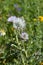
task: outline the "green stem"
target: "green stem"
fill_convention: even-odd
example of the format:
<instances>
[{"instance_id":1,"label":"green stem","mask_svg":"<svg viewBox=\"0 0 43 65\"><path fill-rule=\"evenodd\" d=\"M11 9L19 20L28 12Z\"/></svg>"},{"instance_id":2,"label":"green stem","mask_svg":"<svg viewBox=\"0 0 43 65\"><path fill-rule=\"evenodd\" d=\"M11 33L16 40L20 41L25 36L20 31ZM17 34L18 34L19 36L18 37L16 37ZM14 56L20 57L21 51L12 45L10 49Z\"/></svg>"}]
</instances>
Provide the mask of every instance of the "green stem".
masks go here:
<instances>
[{"instance_id":1,"label":"green stem","mask_svg":"<svg viewBox=\"0 0 43 65\"><path fill-rule=\"evenodd\" d=\"M21 47L19 47L15 45L13 46L19 50L21 50Z\"/></svg>"},{"instance_id":2,"label":"green stem","mask_svg":"<svg viewBox=\"0 0 43 65\"><path fill-rule=\"evenodd\" d=\"M16 40L18 44L18 37L16 33Z\"/></svg>"},{"instance_id":3,"label":"green stem","mask_svg":"<svg viewBox=\"0 0 43 65\"><path fill-rule=\"evenodd\" d=\"M24 58L22 53L21 52L21 56L23 64L24 65L25 65L25 63Z\"/></svg>"}]
</instances>

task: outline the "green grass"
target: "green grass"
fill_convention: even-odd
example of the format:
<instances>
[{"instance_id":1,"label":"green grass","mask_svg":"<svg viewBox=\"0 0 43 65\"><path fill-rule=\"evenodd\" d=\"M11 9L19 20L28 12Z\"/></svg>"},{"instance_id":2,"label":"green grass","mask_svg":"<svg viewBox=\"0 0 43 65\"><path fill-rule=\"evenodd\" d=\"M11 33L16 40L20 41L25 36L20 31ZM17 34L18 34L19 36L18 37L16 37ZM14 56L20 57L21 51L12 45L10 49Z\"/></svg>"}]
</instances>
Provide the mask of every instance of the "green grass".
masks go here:
<instances>
[{"instance_id":1,"label":"green grass","mask_svg":"<svg viewBox=\"0 0 43 65\"><path fill-rule=\"evenodd\" d=\"M43 0L0 0L0 30L5 30L6 34L5 36L0 36L0 65L40 65L41 62L43 62L43 20L42 22L39 20L38 19L39 16L43 16ZM26 22L26 27L25 31L27 32L29 36L29 40L26 42L22 42L19 38L19 42L17 44L17 40L15 36L15 29L13 30L12 31L13 26L11 22L10 24L7 20L10 16L14 16L21 17L23 16ZM19 5L16 7L14 7L14 3L15 4ZM14 44L13 48L12 46L11 48L11 44ZM34 19L37 19L35 22ZM16 33L17 34L18 34L18 30ZM17 9L18 8L20 9Z\"/></svg>"}]
</instances>

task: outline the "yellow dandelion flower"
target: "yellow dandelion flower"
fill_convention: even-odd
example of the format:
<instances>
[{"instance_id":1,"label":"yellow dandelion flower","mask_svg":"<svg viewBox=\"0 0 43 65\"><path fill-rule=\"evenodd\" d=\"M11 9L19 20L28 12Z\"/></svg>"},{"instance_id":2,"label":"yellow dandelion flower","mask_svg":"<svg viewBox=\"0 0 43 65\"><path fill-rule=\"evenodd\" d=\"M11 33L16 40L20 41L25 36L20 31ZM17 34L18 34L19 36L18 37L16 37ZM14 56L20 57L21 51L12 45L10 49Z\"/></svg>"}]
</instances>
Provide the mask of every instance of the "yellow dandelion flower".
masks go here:
<instances>
[{"instance_id":1,"label":"yellow dandelion flower","mask_svg":"<svg viewBox=\"0 0 43 65\"><path fill-rule=\"evenodd\" d=\"M43 16L40 16L38 17L40 21L43 21Z\"/></svg>"}]
</instances>

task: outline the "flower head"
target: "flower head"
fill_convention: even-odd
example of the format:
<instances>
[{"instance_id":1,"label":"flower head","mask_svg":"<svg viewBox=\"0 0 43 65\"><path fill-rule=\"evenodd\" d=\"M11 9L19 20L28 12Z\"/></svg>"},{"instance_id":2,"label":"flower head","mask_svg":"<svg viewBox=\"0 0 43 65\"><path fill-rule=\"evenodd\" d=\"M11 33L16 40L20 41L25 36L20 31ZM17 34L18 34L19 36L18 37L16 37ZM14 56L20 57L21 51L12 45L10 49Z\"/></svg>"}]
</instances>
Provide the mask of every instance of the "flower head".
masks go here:
<instances>
[{"instance_id":1,"label":"flower head","mask_svg":"<svg viewBox=\"0 0 43 65\"><path fill-rule=\"evenodd\" d=\"M14 8L18 11L20 12L22 9L17 3L15 5L14 3Z\"/></svg>"},{"instance_id":2,"label":"flower head","mask_svg":"<svg viewBox=\"0 0 43 65\"><path fill-rule=\"evenodd\" d=\"M0 36L2 36L6 35L5 31L4 30L0 30Z\"/></svg>"},{"instance_id":3,"label":"flower head","mask_svg":"<svg viewBox=\"0 0 43 65\"><path fill-rule=\"evenodd\" d=\"M13 21L13 27L19 29L21 29L25 28L25 20L23 18L19 18L19 16L16 21Z\"/></svg>"},{"instance_id":4,"label":"flower head","mask_svg":"<svg viewBox=\"0 0 43 65\"><path fill-rule=\"evenodd\" d=\"M8 22L11 22L16 21L16 16L12 16L8 18Z\"/></svg>"},{"instance_id":5,"label":"flower head","mask_svg":"<svg viewBox=\"0 0 43 65\"><path fill-rule=\"evenodd\" d=\"M43 16L39 16L39 20L42 21L43 21Z\"/></svg>"},{"instance_id":6,"label":"flower head","mask_svg":"<svg viewBox=\"0 0 43 65\"><path fill-rule=\"evenodd\" d=\"M27 41L29 38L28 39L28 34L25 32L24 32L20 34L20 36L23 40Z\"/></svg>"},{"instance_id":7,"label":"flower head","mask_svg":"<svg viewBox=\"0 0 43 65\"><path fill-rule=\"evenodd\" d=\"M13 22L13 27L16 29L24 29L26 24L25 25L25 21L23 17L20 17L12 16L8 18L9 23L10 22Z\"/></svg>"},{"instance_id":8,"label":"flower head","mask_svg":"<svg viewBox=\"0 0 43 65\"><path fill-rule=\"evenodd\" d=\"M34 17L33 21L37 21L36 17L35 19Z\"/></svg>"}]
</instances>

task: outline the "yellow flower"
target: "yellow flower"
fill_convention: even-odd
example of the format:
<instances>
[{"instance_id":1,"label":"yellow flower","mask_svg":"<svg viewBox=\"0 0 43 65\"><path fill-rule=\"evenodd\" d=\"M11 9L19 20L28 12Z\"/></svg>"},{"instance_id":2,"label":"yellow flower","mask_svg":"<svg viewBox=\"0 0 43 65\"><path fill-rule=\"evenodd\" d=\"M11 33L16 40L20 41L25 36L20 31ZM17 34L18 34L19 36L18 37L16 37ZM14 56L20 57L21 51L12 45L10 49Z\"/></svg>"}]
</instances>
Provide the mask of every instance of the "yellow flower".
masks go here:
<instances>
[{"instance_id":1,"label":"yellow flower","mask_svg":"<svg viewBox=\"0 0 43 65\"><path fill-rule=\"evenodd\" d=\"M38 17L40 21L43 21L43 16L40 16Z\"/></svg>"},{"instance_id":2,"label":"yellow flower","mask_svg":"<svg viewBox=\"0 0 43 65\"><path fill-rule=\"evenodd\" d=\"M4 36L6 34L5 31L6 30L1 29L0 32L0 36Z\"/></svg>"},{"instance_id":3,"label":"yellow flower","mask_svg":"<svg viewBox=\"0 0 43 65\"><path fill-rule=\"evenodd\" d=\"M38 19L34 18L33 20L36 21Z\"/></svg>"}]
</instances>

